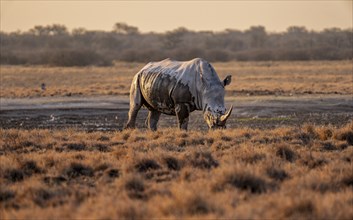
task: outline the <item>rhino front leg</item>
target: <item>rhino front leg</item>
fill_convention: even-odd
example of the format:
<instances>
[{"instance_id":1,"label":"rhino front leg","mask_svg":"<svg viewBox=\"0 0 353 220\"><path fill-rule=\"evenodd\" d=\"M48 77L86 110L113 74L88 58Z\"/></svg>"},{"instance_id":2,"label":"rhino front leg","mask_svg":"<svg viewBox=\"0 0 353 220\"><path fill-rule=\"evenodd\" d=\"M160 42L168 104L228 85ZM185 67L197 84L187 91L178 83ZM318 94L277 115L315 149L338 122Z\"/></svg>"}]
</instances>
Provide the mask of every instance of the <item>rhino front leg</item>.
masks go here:
<instances>
[{"instance_id":1,"label":"rhino front leg","mask_svg":"<svg viewBox=\"0 0 353 220\"><path fill-rule=\"evenodd\" d=\"M135 128L135 126L137 114L140 109L142 105L142 97L141 92L139 87L138 82L135 78L131 86L130 93L130 107L128 115L128 121L126 125L125 124L125 129L128 128Z\"/></svg>"},{"instance_id":2,"label":"rhino front leg","mask_svg":"<svg viewBox=\"0 0 353 220\"><path fill-rule=\"evenodd\" d=\"M187 130L189 118L189 112L190 114L189 106L186 104L177 104L175 108L176 116L177 116L178 124L179 128L182 129Z\"/></svg>"},{"instance_id":3,"label":"rhino front leg","mask_svg":"<svg viewBox=\"0 0 353 220\"><path fill-rule=\"evenodd\" d=\"M151 130L156 131L157 129L157 124L159 120L159 118L161 114L160 112L156 111L149 111L147 119L147 125Z\"/></svg>"}]
</instances>

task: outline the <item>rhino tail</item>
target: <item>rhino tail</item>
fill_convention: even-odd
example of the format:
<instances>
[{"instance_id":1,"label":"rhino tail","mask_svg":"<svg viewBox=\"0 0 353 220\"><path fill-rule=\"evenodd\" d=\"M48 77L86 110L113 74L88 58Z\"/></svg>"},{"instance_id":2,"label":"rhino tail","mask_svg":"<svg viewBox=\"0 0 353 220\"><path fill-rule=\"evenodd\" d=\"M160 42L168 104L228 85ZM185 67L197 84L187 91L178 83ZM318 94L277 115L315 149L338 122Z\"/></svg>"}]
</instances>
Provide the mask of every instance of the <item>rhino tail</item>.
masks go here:
<instances>
[{"instance_id":1,"label":"rhino tail","mask_svg":"<svg viewBox=\"0 0 353 220\"><path fill-rule=\"evenodd\" d=\"M142 105L142 95L140 87L139 78L139 74L137 74L135 75L130 88L130 107L128 115L128 121L124 128L134 128L138 111L139 111Z\"/></svg>"}]
</instances>

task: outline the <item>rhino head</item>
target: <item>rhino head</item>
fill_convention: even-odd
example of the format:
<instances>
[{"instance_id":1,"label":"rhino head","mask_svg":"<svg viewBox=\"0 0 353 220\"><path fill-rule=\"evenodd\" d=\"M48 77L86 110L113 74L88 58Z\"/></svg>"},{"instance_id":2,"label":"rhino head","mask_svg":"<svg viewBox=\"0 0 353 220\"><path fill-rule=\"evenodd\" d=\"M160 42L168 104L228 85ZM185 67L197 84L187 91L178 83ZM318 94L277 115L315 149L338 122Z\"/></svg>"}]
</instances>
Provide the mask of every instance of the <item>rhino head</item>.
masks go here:
<instances>
[{"instance_id":1,"label":"rhino head","mask_svg":"<svg viewBox=\"0 0 353 220\"><path fill-rule=\"evenodd\" d=\"M204 91L203 102L203 112L204 118L207 124L210 129L218 129L216 128L222 129L226 128L226 120L230 117L233 107L232 105L227 111L224 104L225 87L231 83L231 75L229 75L222 81L218 80L218 82L214 81L206 87Z\"/></svg>"}]
</instances>

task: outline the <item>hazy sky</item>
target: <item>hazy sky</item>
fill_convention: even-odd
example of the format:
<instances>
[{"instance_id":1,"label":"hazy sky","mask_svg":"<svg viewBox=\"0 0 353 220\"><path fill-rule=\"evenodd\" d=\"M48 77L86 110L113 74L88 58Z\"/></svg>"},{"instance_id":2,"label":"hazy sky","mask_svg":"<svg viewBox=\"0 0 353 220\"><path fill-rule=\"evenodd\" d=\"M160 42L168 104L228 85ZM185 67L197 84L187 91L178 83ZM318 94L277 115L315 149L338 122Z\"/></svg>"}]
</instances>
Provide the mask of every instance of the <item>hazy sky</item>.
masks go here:
<instances>
[{"instance_id":1,"label":"hazy sky","mask_svg":"<svg viewBox=\"0 0 353 220\"><path fill-rule=\"evenodd\" d=\"M36 1L27 0L23 1L9 0L1 0L1 30L8 32L19 30L26 31L36 25L63 24L70 29L81 27L91 30L111 30L115 22L124 22L130 25L137 26L141 32L161 32L183 26L191 30L204 30L221 31L227 28L244 30L254 25L264 25L268 31L284 31L288 27L294 25L305 26L310 30L321 30L332 27L347 28L352 28L352 0L344 1L270 1L113 1L69 1L65 0L59 1L48 0Z\"/></svg>"}]
</instances>

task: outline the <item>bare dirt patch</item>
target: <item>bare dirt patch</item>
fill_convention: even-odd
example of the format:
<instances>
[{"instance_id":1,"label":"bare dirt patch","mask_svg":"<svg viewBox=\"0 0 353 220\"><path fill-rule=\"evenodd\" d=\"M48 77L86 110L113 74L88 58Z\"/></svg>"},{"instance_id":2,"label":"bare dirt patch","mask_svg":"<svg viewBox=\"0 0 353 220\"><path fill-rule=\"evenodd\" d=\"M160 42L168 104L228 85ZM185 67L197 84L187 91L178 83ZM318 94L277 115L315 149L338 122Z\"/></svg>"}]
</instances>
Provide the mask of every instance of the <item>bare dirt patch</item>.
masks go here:
<instances>
[{"instance_id":1,"label":"bare dirt patch","mask_svg":"<svg viewBox=\"0 0 353 220\"><path fill-rule=\"evenodd\" d=\"M67 128L72 128L91 131L104 130L121 130L126 122L129 105L129 100L127 96L119 96L115 97L107 96L100 96L98 97L71 97L19 99L1 99L0 120L0 124L2 128L21 128L25 129L42 128L58 129ZM351 96L335 95L327 96L311 95L294 97L274 96L231 97L226 99L226 106L234 105L233 113L228 122L228 128L248 127L264 129L290 125L300 125L304 123L310 123L318 125L332 124L337 125L344 124L353 118L353 101ZM190 118L189 128L195 130L206 130L207 128L200 111L195 111ZM162 115L159 125L159 128L176 127L176 118L173 116ZM142 128L146 128L145 121L147 114L147 109L142 109L139 113L137 121L137 127Z\"/></svg>"}]
</instances>

